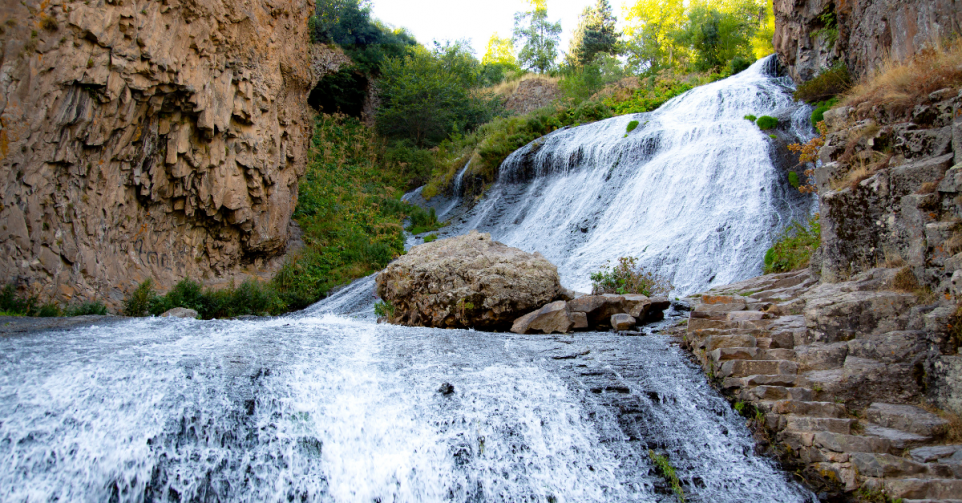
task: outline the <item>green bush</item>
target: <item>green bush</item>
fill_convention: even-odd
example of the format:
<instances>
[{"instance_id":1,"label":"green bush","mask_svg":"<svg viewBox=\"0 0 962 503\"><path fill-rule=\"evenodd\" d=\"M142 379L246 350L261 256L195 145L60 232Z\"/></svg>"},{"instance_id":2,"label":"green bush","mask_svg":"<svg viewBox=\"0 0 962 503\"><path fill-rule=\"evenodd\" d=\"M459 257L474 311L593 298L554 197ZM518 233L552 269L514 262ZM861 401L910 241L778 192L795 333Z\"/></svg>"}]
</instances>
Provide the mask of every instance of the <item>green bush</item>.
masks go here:
<instances>
[{"instance_id":1,"label":"green bush","mask_svg":"<svg viewBox=\"0 0 962 503\"><path fill-rule=\"evenodd\" d=\"M138 317L147 316L153 301L156 296L153 290L153 282L151 278L148 278L139 284L137 288L126 297L123 303L122 311L125 316Z\"/></svg>"},{"instance_id":2,"label":"green bush","mask_svg":"<svg viewBox=\"0 0 962 503\"><path fill-rule=\"evenodd\" d=\"M773 245L766 253L764 259L764 270L766 274L773 273L788 272L806 267L809 263L811 256L820 244L820 223L816 214L805 224L795 221L780 234Z\"/></svg>"},{"instance_id":3,"label":"green bush","mask_svg":"<svg viewBox=\"0 0 962 503\"><path fill-rule=\"evenodd\" d=\"M425 243L429 243L437 240L439 235L435 234L429 234L423 238L423 242Z\"/></svg>"},{"instance_id":4,"label":"green bush","mask_svg":"<svg viewBox=\"0 0 962 503\"><path fill-rule=\"evenodd\" d=\"M379 301L381 300L375 302L374 311L376 316L380 318L384 317L391 318L393 317L395 312L395 308L390 302L386 301Z\"/></svg>"},{"instance_id":5,"label":"green bush","mask_svg":"<svg viewBox=\"0 0 962 503\"><path fill-rule=\"evenodd\" d=\"M734 75L741 72L750 67L753 61L747 57L739 55L730 60L727 66L726 72L730 75Z\"/></svg>"},{"instance_id":6,"label":"green bush","mask_svg":"<svg viewBox=\"0 0 962 503\"><path fill-rule=\"evenodd\" d=\"M754 123L757 119L757 117L753 115L749 114L744 116L744 119Z\"/></svg>"},{"instance_id":7,"label":"green bush","mask_svg":"<svg viewBox=\"0 0 962 503\"><path fill-rule=\"evenodd\" d=\"M92 302L86 302L76 306L68 307L65 311L65 316L101 315L107 315L108 313L106 306L101 301L94 301Z\"/></svg>"},{"instance_id":8,"label":"green bush","mask_svg":"<svg viewBox=\"0 0 962 503\"><path fill-rule=\"evenodd\" d=\"M286 312L288 307L271 283L261 283L251 279L246 280L238 287L231 286L223 289L204 289L200 283L185 278L164 295L157 295L153 289L153 281L149 278L143 282L125 299L123 311L125 315L139 317L151 315L158 315L175 308L184 308L196 310L201 319L228 318L245 315L274 315Z\"/></svg>"},{"instance_id":9,"label":"green bush","mask_svg":"<svg viewBox=\"0 0 962 503\"><path fill-rule=\"evenodd\" d=\"M435 209L433 207L426 211L423 208L413 205L410 211L410 225L405 229L414 234L420 234L441 228L443 225L438 221Z\"/></svg>"},{"instance_id":10,"label":"green bush","mask_svg":"<svg viewBox=\"0 0 962 503\"><path fill-rule=\"evenodd\" d=\"M793 95L796 100L803 101L810 103L816 103L828 100L841 94L850 89L853 85L853 81L847 67L842 62L830 69L824 71L809 81L799 85Z\"/></svg>"},{"instance_id":11,"label":"green bush","mask_svg":"<svg viewBox=\"0 0 962 503\"><path fill-rule=\"evenodd\" d=\"M829 100L816 103L815 108L810 117L810 121L813 127L817 127L817 123L824 121L824 113L839 103L839 99L836 97Z\"/></svg>"},{"instance_id":12,"label":"green bush","mask_svg":"<svg viewBox=\"0 0 962 503\"><path fill-rule=\"evenodd\" d=\"M639 124L639 121L635 120L631 120L633 121L629 122L626 128L626 133L629 133L635 129L636 129Z\"/></svg>"},{"instance_id":13,"label":"green bush","mask_svg":"<svg viewBox=\"0 0 962 503\"><path fill-rule=\"evenodd\" d=\"M649 271L638 265L636 257L620 257L617 264L613 266L609 262L599 271L595 272L590 275L592 282L592 294L610 293L625 294L634 293L648 296L667 295L673 287L670 282Z\"/></svg>"},{"instance_id":14,"label":"green bush","mask_svg":"<svg viewBox=\"0 0 962 503\"><path fill-rule=\"evenodd\" d=\"M790 171L788 174L788 178L789 182L794 188L798 189L800 186L800 180L798 174L794 171Z\"/></svg>"},{"instance_id":15,"label":"green bush","mask_svg":"<svg viewBox=\"0 0 962 503\"><path fill-rule=\"evenodd\" d=\"M755 122L759 129L764 130L768 130L773 129L778 126L779 122L776 118L769 116L762 116L757 118Z\"/></svg>"}]
</instances>

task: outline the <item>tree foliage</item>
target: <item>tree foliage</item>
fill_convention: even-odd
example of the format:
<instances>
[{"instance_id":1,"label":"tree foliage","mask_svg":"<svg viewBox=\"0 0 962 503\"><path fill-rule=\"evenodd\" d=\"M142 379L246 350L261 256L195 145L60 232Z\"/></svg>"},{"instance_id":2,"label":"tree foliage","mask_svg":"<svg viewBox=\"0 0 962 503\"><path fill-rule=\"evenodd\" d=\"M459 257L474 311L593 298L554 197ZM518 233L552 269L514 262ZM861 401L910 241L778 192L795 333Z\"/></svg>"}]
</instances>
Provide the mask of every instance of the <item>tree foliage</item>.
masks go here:
<instances>
[{"instance_id":1,"label":"tree foliage","mask_svg":"<svg viewBox=\"0 0 962 503\"><path fill-rule=\"evenodd\" d=\"M438 45L432 51L419 47L402 58L391 58L382 65L382 77L379 81L382 103L377 115L377 126L381 133L390 138L398 140L408 139L421 148L435 146L450 135L462 133L489 119L493 114L495 106L493 101L474 91L480 83L480 66L463 41L452 44Z\"/></svg>"},{"instance_id":2,"label":"tree foliage","mask_svg":"<svg viewBox=\"0 0 962 503\"><path fill-rule=\"evenodd\" d=\"M512 38L501 38L496 31L489 40L485 54L482 59L482 64L489 65L498 64L512 66L517 66L517 58L515 52L514 44Z\"/></svg>"},{"instance_id":3,"label":"tree foliage","mask_svg":"<svg viewBox=\"0 0 962 503\"><path fill-rule=\"evenodd\" d=\"M727 66L730 72L740 70L748 62L771 53L774 21L771 0L639 0L628 9L627 18L630 24L627 30L630 39L627 45L630 63L640 70L654 71L669 67L681 67L696 71L721 70Z\"/></svg>"},{"instance_id":4,"label":"tree foliage","mask_svg":"<svg viewBox=\"0 0 962 503\"><path fill-rule=\"evenodd\" d=\"M598 0L593 7L586 7L580 17L578 26L573 35L569 49L568 60L571 65L583 66L592 62L597 54L602 53L613 55L619 52L618 42L621 34L616 28L616 20L608 0Z\"/></svg>"},{"instance_id":5,"label":"tree foliage","mask_svg":"<svg viewBox=\"0 0 962 503\"><path fill-rule=\"evenodd\" d=\"M521 67L531 69L541 73L545 73L554 66L561 32L560 22L550 23L548 19L546 0L528 0L532 10L515 14L514 39L516 43L523 43L518 55L518 61Z\"/></svg>"},{"instance_id":6,"label":"tree foliage","mask_svg":"<svg viewBox=\"0 0 962 503\"><path fill-rule=\"evenodd\" d=\"M414 38L402 30L394 30L372 18L369 0L319 0L312 21L313 28L312 39L319 43L334 43L344 49L359 70L371 74L378 74L381 62L392 57L400 57L406 54L407 50L418 44Z\"/></svg>"}]
</instances>

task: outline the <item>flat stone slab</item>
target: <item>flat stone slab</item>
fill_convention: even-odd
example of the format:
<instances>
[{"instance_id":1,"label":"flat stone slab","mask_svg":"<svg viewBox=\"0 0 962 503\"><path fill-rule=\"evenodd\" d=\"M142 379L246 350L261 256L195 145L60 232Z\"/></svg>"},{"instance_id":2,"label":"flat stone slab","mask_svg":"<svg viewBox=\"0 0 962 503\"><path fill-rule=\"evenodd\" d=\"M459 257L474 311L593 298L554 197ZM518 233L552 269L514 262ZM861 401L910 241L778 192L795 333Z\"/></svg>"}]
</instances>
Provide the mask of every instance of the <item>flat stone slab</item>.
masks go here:
<instances>
[{"instance_id":1,"label":"flat stone slab","mask_svg":"<svg viewBox=\"0 0 962 503\"><path fill-rule=\"evenodd\" d=\"M911 405L904 405L880 403L873 403L865 411L865 415L868 420L885 427L901 430L925 436L934 436L940 434L948 425L948 421L932 413Z\"/></svg>"},{"instance_id":2,"label":"flat stone slab","mask_svg":"<svg viewBox=\"0 0 962 503\"><path fill-rule=\"evenodd\" d=\"M910 457L916 461L924 463L932 462L944 459L955 458L962 460L962 443L955 445L929 446L912 449L909 453Z\"/></svg>"}]
</instances>

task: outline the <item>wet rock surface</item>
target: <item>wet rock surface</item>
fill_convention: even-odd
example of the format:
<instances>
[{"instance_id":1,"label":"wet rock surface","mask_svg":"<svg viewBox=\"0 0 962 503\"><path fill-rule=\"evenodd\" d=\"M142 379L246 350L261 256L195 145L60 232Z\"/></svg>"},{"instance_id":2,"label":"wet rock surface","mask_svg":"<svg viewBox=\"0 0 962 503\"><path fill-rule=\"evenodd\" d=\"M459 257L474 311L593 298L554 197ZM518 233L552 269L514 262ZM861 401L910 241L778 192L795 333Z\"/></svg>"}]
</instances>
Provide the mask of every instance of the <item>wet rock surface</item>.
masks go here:
<instances>
[{"instance_id":1,"label":"wet rock surface","mask_svg":"<svg viewBox=\"0 0 962 503\"><path fill-rule=\"evenodd\" d=\"M268 273L291 240L290 217L296 203L298 177L303 173L312 124L306 97L316 79L347 61L343 54L308 42L307 19L314 6L311 0L280 0L253 3L234 0L174 0L161 2L34 0L2 3L0 14L5 23L0 39L0 222L0 282L18 278L43 300L97 299L116 306L130 287L150 276L162 290L187 276L210 283Z\"/></svg>"},{"instance_id":2,"label":"wet rock surface","mask_svg":"<svg viewBox=\"0 0 962 503\"><path fill-rule=\"evenodd\" d=\"M562 290L556 267L538 253L531 254L491 240L490 235L474 232L413 247L408 253L390 264L376 277L377 294L394 307L394 315L387 321L398 324L444 328L509 329L519 316L536 308L540 308L560 297ZM540 322L534 319L535 329L545 323L543 329L553 331L556 309L550 308ZM563 322L568 323L563 300L561 302Z\"/></svg>"}]
</instances>

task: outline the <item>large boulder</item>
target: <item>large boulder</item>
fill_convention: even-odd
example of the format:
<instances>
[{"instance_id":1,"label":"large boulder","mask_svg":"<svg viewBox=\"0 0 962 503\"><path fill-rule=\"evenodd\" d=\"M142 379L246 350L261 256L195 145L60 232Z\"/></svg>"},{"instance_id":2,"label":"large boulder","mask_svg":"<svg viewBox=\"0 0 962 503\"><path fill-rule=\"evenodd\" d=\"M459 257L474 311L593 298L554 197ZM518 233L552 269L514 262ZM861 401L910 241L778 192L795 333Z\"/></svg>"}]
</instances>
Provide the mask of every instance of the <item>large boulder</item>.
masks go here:
<instances>
[{"instance_id":1,"label":"large boulder","mask_svg":"<svg viewBox=\"0 0 962 503\"><path fill-rule=\"evenodd\" d=\"M394 315L387 321L398 324L446 328L474 328L490 330L507 330L518 317L560 298L562 290L556 267L538 253L531 254L491 240L490 235L473 231L466 235L436 241L413 247L407 254L390 264L376 279L378 295L394 307Z\"/></svg>"},{"instance_id":2,"label":"large boulder","mask_svg":"<svg viewBox=\"0 0 962 503\"><path fill-rule=\"evenodd\" d=\"M527 314L514 321L510 332L521 334L529 333L535 330L539 330L543 333L569 333L577 324L587 326L587 320L576 322L571 315L584 313L570 313L567 304L563 299L548 304L540 309Z\"/></svg>"}]
</instances>

